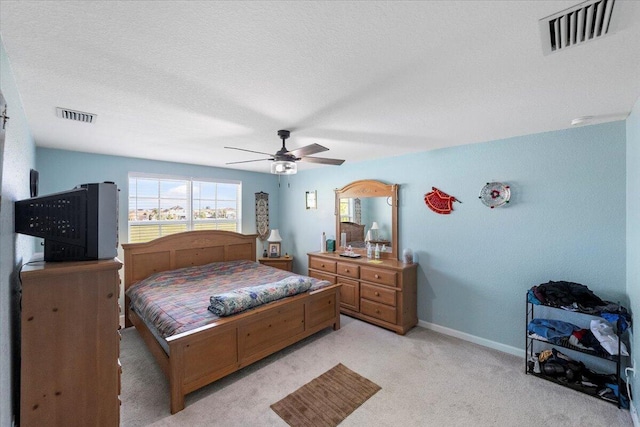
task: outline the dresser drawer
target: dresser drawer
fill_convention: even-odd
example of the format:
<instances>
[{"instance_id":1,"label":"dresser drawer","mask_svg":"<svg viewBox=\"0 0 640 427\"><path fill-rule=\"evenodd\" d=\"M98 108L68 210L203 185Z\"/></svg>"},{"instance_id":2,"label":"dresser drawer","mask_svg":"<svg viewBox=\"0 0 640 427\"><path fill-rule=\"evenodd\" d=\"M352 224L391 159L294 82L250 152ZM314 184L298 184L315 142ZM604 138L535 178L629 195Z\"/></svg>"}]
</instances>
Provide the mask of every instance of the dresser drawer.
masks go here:
<instances>
[{"instance_id":1,"label":"dresser drawer","mask_svg":"<svg viewBox=\"0 0 640 427\"><path fill-rule=\"evenodd\" d=\"M337 275L358 279L359 277L359 266L354 264L339 262L337 262Z\"/></svg>"},{"instance_id":2,"label":"dresser drawer","mask_svg":"<svg viewBox=\"0 0 640 427\"><path fill-rule=\"evenodd\" d=\"M391 323L396 324L396 308L392 307L379 303L373 302L363 298L361 298L361 303L360 308L362 314L382 320Z\"/></svg>"},{"instance_id":3,"label":"dresser drawer","mask_svg":"<svg viewBox=\"0 0 640 427\"><path fill-rule=\"evenodd\" d=\"M371 282L396 287L396 275L395 271L386 270L367 267L362 267L360 273L362 279Z\"/></svg>"},{"instance_id":4,"label":"dresser drawer","mask_svg":"<svg viewBox=\"0 0 640 427\"><path fill-rule=\"evenodd\" d=\"M360 293L361 297L372 301L385 304L391 306L396 306L396 294L395 290L366 284L361 284Z\"/></svg>"},{"instance_id":5,"label":"dresser drawer","mask_svg":"<svg viewBox=\"0 0 640 427\"><path fill-rule=\"evenodd\" d=\"M324 274L320 272L314 271L309 271L308 273L309 277L310 277L322 280L326 280L330 282L332 284L336 284L336 277L328 274Z\"/></svg>"},{"instance_id":6,"label":"dresser drawer","mask_svg":"<svg viewBox=\"0 0 640 427\"><path fill-rule=\"evenodd\" d=\"M318 258L310 258L309 263L309 268L319 270L325 271L331 273L336 273L336 262L322 259Z\"/></svg>"}]
</instances>

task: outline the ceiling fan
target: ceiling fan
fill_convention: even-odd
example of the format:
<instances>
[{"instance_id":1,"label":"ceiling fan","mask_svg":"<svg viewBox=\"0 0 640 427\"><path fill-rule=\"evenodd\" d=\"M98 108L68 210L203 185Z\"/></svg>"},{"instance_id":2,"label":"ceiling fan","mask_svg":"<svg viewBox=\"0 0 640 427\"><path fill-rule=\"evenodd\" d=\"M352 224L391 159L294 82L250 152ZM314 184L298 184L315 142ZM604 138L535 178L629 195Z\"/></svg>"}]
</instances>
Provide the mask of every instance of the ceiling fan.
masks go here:
<instances>
[{"instance_id":1,"label":"ceiling fan","mask_svg":"<svg viewBox=\"0 0 640 427\"><path fill-rule=\"evenodd\" d=\"M309 155L329 150L327 148L315 143L290 151L285 147L285 140L289 138L290 134L290 130L279 130L278 135L282 140L282 148L274 154L267 153L239 148L233 147L223 147L228 149L232 149L271 156L269 158L257 159L244 161L230 162L226 165L268 160L273 161L271 168L271 173L276 174L295 174L297 171L296 161L303 161L313 163L318 163L332 165L341 165L345 160L324 158L316 157L309 157Z\"/></svg>"}]
</instances>

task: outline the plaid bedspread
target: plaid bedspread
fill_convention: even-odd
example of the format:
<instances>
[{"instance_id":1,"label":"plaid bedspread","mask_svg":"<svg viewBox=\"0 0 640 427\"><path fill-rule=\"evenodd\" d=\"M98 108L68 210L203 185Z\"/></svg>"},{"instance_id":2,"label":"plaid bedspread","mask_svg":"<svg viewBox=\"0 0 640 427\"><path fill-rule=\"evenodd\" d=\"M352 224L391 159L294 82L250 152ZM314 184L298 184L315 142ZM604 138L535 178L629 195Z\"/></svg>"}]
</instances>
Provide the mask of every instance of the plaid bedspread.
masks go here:
<instances>
[{"instance_id":1,"label":"plaid bedspread","mask_svg":"<svg viewBox=\"0 0 640 427\"><path fill-rule=\"evenodd\" d=\"M211 296L236 289L259 285L268 284L282 280L296 274L246 260L226 262L218 262L200 266L184 268L155 274L131 286L126 292L136 313L155 326L160 335L165 338L205 325L219 318L208 309ZM312 283L310 291L316 290L329 285L328 281L311 278Z\"/></svg>"}]
</instances>

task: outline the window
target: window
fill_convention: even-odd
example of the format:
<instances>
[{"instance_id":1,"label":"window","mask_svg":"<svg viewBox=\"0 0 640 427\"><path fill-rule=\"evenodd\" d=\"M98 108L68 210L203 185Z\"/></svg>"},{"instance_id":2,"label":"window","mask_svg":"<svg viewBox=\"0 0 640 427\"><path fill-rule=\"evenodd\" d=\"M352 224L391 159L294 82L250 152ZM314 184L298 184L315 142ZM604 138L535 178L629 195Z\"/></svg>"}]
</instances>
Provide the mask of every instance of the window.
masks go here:
<instances>
[{"instance_id":1,"label":"window","mask_svg":"<svg viewBox=\"0 0 640 427\"><path fill-rule=\"evenodd\" d=\"M198 180L182 178L161 178L149 176L129 174L129 213L128 217L129 233L129 242L133 243L148 241L162 236L190 230L214 229L241 232L241 183Z\"/></svg>"},{"instance_id":2,"label":"window","mask_svg":"<svg viewBox=\"0 0 640 427\"><path fill-rule=\"evenodd\" d=\"M360 224L361 222L361 200L358 198L341 198L339 206L340 218L340 222L354 222Z\"/></svg>"},{"instance_id":3,"label":"window","mask_svg":"<svg viewBox=\"0 0 640 427\"><path fill-rule=\"evenodd\" d=\"M340 218L340 222L350 222L353 217L353 205L352 200L354 199L348 198L341 198L339 206Z\"/></svg>"}]
</instances>

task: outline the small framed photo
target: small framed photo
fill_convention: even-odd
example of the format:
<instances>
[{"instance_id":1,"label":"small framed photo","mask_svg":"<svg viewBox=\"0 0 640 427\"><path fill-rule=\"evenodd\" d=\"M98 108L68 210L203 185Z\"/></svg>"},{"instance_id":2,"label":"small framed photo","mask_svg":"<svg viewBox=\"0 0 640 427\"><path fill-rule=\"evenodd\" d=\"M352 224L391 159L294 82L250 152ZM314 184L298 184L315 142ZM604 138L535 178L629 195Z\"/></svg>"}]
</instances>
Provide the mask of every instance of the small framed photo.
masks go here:
<instances>
[{"instance_id":1,"label":"small framed photo","mask_svg":"<svg viewBox=\"0 0 640 427\"><path fill-rule=\"evenodd\" d=\"M268 246L268 250L269 258L279 258L281 254L281 243L279 242L269 242Z\"/></svg>"},{"instance_id":2,"label":"small framed photo","mask_svg":"<svg viewBox=\"0 0 640 427\"><path fill-rule=\"evenodd\" d=\"M306 194L306 209L317 209L317 193L314 189L314 191L307 191Z\"/></svg>"}]
</instances>

